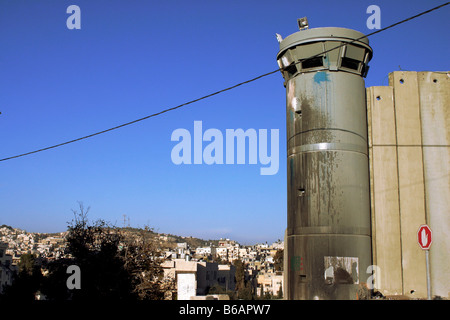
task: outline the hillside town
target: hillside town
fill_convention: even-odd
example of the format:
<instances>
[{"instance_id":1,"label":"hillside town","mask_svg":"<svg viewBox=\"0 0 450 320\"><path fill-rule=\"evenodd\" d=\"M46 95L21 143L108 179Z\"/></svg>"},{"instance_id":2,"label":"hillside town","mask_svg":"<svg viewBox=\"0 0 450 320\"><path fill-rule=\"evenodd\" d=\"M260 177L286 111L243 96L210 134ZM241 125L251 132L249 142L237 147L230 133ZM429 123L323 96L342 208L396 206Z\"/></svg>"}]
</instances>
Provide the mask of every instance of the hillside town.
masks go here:
<instances>
[{"instance_id":1,"label":"hillside town","mask_svg":"<svg viewBox=\"0 0 450 320\"><path fill-rule=\"evenodd\" d=\"M230 299L228 294L236 289L236 261L242 263L246 283L251 283L251 290L257 297L276 298L282 298L283 279L282 262L284 243L280 240L271 244L266 243L244 246L233 240L225 239L207 241L191 237L183 237L166 234L154 233L153 238L158 245L162 256L162 261L161 265L164 271L164 279L171 280L175 284L173 290L166 292L165 299L191 300ZM69 257L66 240L67 232L54 233L50 234L29 232L3 225L0 229L0 294L4 287L12 284L22 255L31 254L38 260L47 262ZM42 295L35 299L46 299Z\"/></svg>"}]
</instances>

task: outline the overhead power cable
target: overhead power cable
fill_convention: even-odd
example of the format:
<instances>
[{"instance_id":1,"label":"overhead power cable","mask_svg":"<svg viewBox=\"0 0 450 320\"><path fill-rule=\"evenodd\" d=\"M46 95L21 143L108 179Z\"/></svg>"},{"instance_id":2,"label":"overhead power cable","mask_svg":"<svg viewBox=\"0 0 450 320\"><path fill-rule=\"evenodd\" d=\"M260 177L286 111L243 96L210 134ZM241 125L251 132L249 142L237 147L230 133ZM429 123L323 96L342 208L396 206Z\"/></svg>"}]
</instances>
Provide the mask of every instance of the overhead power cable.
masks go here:
<instances>
[{"instance_id":1,"label":"overhead power cable","mask_svg":"<svg viewBox=\"0 0 450 320\"><path fill-rule=\"evenodd\" d=\"M111 128L78 138L47 147L1 159L0 161L4 161L25 156L44 151L62 146L86 139L139 122L183 107L194 103L211 97L233 89L246 84L250 83L267 76L284 70L284 68L279 68L272 71L223 89L201 97L167 109L152 114ZM450 2L448 2L420 13L390 25L384 28L380 29L356 39L352 40L351 42L347 42L312 56L298 61L290 65L291 66L324 54L354 42L356 42L404 23L441 8L450 4Z\"/></svg>"}]
</instances>

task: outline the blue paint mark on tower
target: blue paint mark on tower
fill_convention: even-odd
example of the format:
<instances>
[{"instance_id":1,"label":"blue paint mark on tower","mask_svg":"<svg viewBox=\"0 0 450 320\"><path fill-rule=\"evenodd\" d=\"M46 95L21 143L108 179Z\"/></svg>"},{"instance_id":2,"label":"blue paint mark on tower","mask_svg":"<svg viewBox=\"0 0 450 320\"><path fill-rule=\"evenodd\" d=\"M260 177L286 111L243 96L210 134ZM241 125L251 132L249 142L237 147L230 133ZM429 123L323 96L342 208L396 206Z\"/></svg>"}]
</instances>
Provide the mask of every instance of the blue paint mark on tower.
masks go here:
<instances>
[{"instance_id":1,"label":"blue paint mark on tower","mask_svg":"<svg viewBox=\"0 0 450 320\"><path fill-rule=\"evenodd\" d=\"M320 84L322 82L326 82L330 81L329 77L327 72L317 72L314 76L314 82Z\"/></svg>"}]
</instances>

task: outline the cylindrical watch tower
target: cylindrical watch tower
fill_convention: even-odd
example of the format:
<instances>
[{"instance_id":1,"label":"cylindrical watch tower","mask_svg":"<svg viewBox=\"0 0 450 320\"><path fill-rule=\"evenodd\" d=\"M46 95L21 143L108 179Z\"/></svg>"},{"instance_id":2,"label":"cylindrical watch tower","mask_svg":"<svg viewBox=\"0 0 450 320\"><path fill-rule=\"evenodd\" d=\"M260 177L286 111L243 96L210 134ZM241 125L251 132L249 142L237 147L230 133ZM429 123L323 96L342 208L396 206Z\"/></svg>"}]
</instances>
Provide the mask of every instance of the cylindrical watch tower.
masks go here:
<instances>
[{"instance_id":1,"label":"cylindrical watch tower","mask_svg":"<svg viewBox=\"0 0 450 320\"><path fill-rule=\"evenodd\" d=\"M357 31L341 28L315 28L297 32L280 41L280 50L277 57L285 82L287 102L286 108L287 124L287 179L288 211L286 240L285 247L287 260L287 299L356 299L359 286L364 284L370 275L367 270L371 264L370 202L365 85L364 80L372 54L367 38L359 39L365 35Z\"/></svg>"}]
</instances>

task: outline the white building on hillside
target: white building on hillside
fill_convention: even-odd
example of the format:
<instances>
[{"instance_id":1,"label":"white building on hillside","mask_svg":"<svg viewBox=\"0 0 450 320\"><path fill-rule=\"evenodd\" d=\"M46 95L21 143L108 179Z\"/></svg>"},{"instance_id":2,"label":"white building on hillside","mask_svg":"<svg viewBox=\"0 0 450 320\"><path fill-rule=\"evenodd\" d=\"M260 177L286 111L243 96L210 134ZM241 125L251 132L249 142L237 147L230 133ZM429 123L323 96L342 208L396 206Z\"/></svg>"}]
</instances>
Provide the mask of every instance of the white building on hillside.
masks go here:
<instances>
[{"instance_id":1,"label":"white building on hillside","mask_svg":"<svg viewBox=\"0 0 450 320\"><path fill-rule=\"evenodd\" d=\"M193 261L188 261L181 259L173 259L164 262L162 266L164 270L164 277L175 279L177 291L177 300L190 300L194 297L207 295L210 287L218 285L222 287L223 289L231 291L235 289L235 282L234 278L235 272L235 266L219 265L216 263Z\"/></svg>"}]
</instances>

